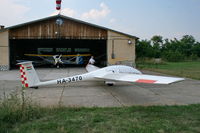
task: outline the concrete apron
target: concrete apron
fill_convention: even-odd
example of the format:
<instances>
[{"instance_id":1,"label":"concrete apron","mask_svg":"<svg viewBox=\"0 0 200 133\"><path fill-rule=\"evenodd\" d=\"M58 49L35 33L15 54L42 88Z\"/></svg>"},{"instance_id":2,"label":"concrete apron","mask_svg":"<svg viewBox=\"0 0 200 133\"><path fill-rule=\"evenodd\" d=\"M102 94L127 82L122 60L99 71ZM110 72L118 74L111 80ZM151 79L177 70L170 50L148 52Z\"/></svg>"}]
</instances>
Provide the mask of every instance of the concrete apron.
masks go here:
<instances>
[{"instance_id":1,"label":"concrete apron","mask_svg":"<svg viewBox=\"0 0 200 133\"><path fill-rule=\"evenodd\" d=\"M129 83L119 82L114 86L107 86L102 82L82 82L60 85L45 86L38 89L26 88L25 93L27 98L43 106L58 106L58 105L74 107L91 107L95 106L102 107L116 107L138 105L146 106L153 105L183 105L200 103L200 80L195 80L187 79L184 81L168 85L143 84L135 83ZM0 71L0 96L2 100L5 95L9 95L11 93L15 93L21 94L21 85L18 70L13 70L11 71ZM53 68L40 68L36 70L41 80L47 80L59 78L85 73L85 68L63 68L59 69ZM151 72L145 72L147 75L148 73L152 74L163 75L157 73Z\"/></svg>"}]
</instances>

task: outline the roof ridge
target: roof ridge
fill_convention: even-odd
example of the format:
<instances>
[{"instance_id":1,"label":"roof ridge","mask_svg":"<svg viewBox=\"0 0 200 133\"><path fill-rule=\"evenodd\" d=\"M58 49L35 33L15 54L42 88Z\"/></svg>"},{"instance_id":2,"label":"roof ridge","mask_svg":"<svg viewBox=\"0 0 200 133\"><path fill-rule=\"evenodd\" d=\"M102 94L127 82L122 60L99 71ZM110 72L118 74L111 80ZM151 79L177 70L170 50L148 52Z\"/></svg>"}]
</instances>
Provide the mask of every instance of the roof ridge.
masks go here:
<instances>
[{"instance_id":1,"label":"roof ridge","mask_svg":"<svg viewBox=\"0 0 200 133\"><path fill-rule=\"evenodd\" d=\"M23 23L8 27L4 28L5 29L0 30L0 32L3 31L10 29L16 28L22 26L38 22L46 20L51 19L58 17L58 18L60 17L66 19L67 19L78 22L84 24L99 28L101 29L108 30L121 34L134 38L139 39L138 37L128 34L118 31L108 28L94 24L81 20L66 16L61 14L56 14L58 15L55 15L39 19Z\"/></svg>"}]
</instances>

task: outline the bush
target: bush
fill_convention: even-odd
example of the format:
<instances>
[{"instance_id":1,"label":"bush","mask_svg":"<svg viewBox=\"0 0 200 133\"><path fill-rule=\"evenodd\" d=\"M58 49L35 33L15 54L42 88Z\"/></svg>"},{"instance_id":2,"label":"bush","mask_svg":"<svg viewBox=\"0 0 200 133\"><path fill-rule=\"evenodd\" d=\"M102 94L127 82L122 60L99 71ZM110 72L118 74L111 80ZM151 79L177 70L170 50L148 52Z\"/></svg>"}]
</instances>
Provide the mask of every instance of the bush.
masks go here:
<instances>
[{"instance_id":1,"label":"bush","mask_svg":"<svg viewBox=\"0 0 200 133\"><path fill-rule=\"evenodd\" d=\"M171 62L182 61L185 59L185 56L181 53L178 51L167 51L162 54L162 58L166 60Z\"/></svg>"},{"instance_id":2,"label":"bush","mask_svg":"<svg viewBox=\"0 0 200 133\"><path fill-rule=\"evenodd\" d=\"M163 65L167 63L160 58L137 58L136 63L137 65L136 66L140 69L144 69L142 68L150 67L148 68L154 67L158 65Z\"/></svg>"},{"instance_id":3,"label":"bush","mask_svg":"<svg viewBox=\"0 0 200 133\"><path fill-rule=\"evenodd\" d=\"M193 61L195 61L199 59L200 58L196 55L198 54L192 54L188 59L188 60Z\"/></svg>"}]
</instances>

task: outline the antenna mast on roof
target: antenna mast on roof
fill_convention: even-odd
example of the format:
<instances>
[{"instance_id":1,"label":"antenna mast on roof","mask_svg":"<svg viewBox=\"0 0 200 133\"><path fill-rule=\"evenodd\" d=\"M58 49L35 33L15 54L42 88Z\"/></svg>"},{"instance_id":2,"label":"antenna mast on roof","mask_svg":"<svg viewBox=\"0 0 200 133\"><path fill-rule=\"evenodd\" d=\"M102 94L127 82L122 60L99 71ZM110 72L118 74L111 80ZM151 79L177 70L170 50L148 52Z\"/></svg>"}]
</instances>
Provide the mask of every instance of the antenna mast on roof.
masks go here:
<instances>
[{"instance_id":1,"label":"antenna mast on roof","mask_svg":"<svg viewBox=\"0 0 200 133\"><path fill-rule=\"evenodd\" d=\"M59 12L59 16L61 13L61 4L62 0L56 0L56 10L60 11Z\"/></svg>"}]
</instances>

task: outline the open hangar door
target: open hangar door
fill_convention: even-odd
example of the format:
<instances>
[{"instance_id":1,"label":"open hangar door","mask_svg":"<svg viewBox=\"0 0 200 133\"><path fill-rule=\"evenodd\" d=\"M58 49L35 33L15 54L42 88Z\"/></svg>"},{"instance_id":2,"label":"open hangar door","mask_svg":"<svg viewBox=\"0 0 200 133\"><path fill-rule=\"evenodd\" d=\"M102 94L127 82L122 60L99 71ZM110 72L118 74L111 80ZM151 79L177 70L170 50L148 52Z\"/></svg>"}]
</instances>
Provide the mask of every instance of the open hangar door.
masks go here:
<instances>
[{"instance_id":1,"label":"open hangar door","mask_svg":"<svg viewBox=\"0 0 200 133\"><path fill-rule=\"evenodd\" d=\"M96 65L106 66L107 59L106 50L107 52L106 46L107 40L100 40L82 39L10 39L10 60L11 68L15 68L17 62L29 60L34 61L34 65L37 67L52 67L54 62L53 55L63 54L61 60L64 62L68 61L68 63L65 63L65 66L77 66L76 59L78 54L80 55L83 60L83 62L79 65L85 66L85 64L87 64L90 57L92 55L96 61Z\"/></svg>"}]
</instances>

